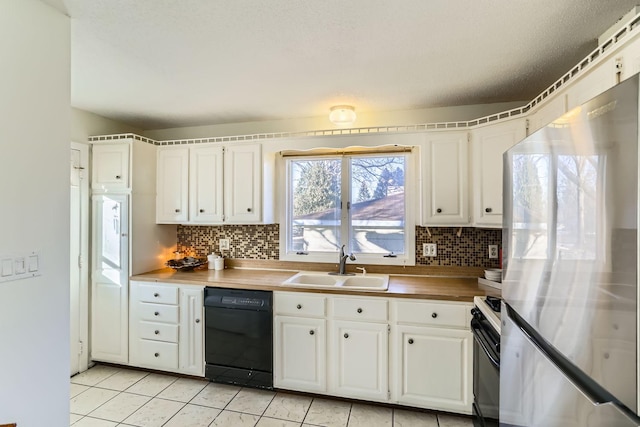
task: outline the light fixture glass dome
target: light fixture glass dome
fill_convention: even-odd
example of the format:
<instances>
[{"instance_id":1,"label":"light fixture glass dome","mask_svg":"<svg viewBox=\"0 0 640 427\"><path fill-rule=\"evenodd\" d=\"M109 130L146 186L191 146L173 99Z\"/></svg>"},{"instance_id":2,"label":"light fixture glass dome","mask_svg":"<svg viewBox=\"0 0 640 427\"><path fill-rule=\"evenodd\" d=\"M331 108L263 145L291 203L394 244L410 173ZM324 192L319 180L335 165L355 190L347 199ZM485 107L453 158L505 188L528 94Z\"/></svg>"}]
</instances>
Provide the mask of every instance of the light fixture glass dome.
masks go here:
<instances>
[{"instance_id":1,"label":"light fixture glass dome","mask_svg":"<svg viewBox=\"0 0 640 427\"><path fill-rule=\"evenodd\" d=\"M339 105L331 107L329 116L329 120L333 123L340 126L345 126L350 125L354 123L356 119L356 115L355 110L353 106L345 105Z\"/></svg>"}]
</instances>

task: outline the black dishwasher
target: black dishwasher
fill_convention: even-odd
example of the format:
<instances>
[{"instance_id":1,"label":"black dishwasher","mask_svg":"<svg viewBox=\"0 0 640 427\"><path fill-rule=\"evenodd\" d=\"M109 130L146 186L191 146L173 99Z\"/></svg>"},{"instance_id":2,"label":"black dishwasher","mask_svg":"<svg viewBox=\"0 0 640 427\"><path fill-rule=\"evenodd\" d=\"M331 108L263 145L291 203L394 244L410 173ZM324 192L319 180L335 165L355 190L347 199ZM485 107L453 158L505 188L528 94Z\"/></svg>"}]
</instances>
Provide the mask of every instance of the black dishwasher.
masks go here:
<instances>
[{"instance_id":1,"label":"black dishwasher","mask_svg":"<svg viewBox=\"0 0 640 427\"><path fill-rule=\"evenodd\" d=\"M205 291L204 307L205 311L205 376L212 381L251 387L273 389L273 349L272 291L241 290L207 287Z\"/></svg>"}]
</instances>

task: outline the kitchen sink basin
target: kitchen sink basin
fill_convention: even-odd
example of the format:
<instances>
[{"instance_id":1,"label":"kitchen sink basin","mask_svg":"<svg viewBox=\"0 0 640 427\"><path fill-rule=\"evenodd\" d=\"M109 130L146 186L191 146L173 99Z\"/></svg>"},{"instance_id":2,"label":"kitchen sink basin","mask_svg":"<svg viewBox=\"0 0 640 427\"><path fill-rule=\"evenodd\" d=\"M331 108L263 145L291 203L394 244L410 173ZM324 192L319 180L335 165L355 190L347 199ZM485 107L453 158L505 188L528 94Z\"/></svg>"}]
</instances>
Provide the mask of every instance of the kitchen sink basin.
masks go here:
<instances>
[{"instance_id":1,"label":"kitchen sink basin","mask_svg":"<svg viewBox=\"0 0 640 427\"><path fill-rule=\"evenodd\" d=\"M388 283L389 279L388 275L382 274L371 274L350 276L348 275L332 275L328 273L318 272L299 272L281 284L288 286L296 286L314 288L356 290L372 290L383 291L388 289Z\"/></svg>"}]
</instances>

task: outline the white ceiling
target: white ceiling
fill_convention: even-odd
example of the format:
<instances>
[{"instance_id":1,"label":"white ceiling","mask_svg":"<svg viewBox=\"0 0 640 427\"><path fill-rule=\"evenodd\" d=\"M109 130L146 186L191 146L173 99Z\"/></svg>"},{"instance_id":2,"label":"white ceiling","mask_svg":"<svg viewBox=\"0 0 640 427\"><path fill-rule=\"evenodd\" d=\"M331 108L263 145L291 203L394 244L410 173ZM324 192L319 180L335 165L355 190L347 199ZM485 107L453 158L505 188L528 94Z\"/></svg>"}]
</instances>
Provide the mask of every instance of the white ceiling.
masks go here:
<instances>
[{"instance_id":1,"label":"white ceiling","mask_svg":"<svg viewBox=\"0 0 640 427\"><path fill-rule=\"evenodd\" d=\"M354 104L357 111L373 112L512 101L530 101L596 47L596 38L633 7L637 0L349 0L43 0L66 12L72 19L72 106L135 126L143 130L209 124L324 116L333 104Z\"/></svg>"}]
</instances>

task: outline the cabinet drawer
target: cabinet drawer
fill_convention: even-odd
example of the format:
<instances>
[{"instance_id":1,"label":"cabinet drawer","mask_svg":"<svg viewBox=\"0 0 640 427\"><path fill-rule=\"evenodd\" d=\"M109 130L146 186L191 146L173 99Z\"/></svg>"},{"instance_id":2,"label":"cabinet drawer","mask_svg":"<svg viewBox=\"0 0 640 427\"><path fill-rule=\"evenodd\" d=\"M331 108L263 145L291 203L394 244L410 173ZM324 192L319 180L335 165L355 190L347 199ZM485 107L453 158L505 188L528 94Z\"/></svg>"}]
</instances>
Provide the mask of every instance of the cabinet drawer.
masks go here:
<instances>
[{"instance_id":1,"label":"cabinet drawer","mask_svg":"<svg viewBox=\"0 0 640 427\"><path fill-rule=\"evenodd\" d=\"M154 284L137 284L136 297L138 301L145 302L149 302L163 304L178 304L178 288L173 286L166 286Z\"/></svg>"},{"instance_id":2,"label":"cabinet drawer","mask_svg":"<svg viewBox=\"0 0 640 427\"><path fill-rule=\"evenodd\" d=\"M140 321L138 324L138 337L144 339L178 343L178 325L176 324L153 322Z\"/></svg>"},{"instance_id":3,"label":"cabinet drawer","mask_svg":"<svg viewBox=\"0 0 640 427\"><path fill-rule=\"evenodd\" d=\"M178 366L178 344L174 343L169 343L158 341L139 339L136 343L135 363L145 366L161 369L173 370L177 370Z\"/></svg>"},{"instance_id":4,"label":"cabinet drawer","mask_svg":"<svg viewBox=\"0 0 640 427\"><path fill-rule=\"evenodd\" d=\"M326 312L326 302L325 297L317 295L302 293L275 293L274 297L275 303L275 312L278 314L284 314L298 316L305 316L324 317Z\"/></svg>"},{"instance_id":5,"label":"cabinet drawer","mask_svg":"<svg viewBox=\"0 0 640 427\"><path fill-rule=\"evenodd\" d=\"M430 302L413 302L397 301L397 321L400 323L406 323L464 328L469 328L467 313L472 307L471 305L463 305L442 303Z\"/></svg>"},{"instance_id":6,"label":"cabinet drawer","mask_svg":"<svg viewBox=\"0 0 640 427\"><path fill-rule=\"evenodd\" d=\"M388 318L388 302L385 298L375 299L345 298L338 297L330 299L333 309L333 316L337 318L356 320L379 321L387 322Z\"/></svg>"},{"instance_id":7,"label":"cabinet drawer","mask_svg":"<svg viewBox=\"0 0 640 427\"><path fill-rule=\"evenodd\" d=\"M179 310L178 306L146 303L138 303L136 312L137 314L138 320L145 320L155 322L173 323L177 325L179 317Z\"/></svg>"}]
</instances>

